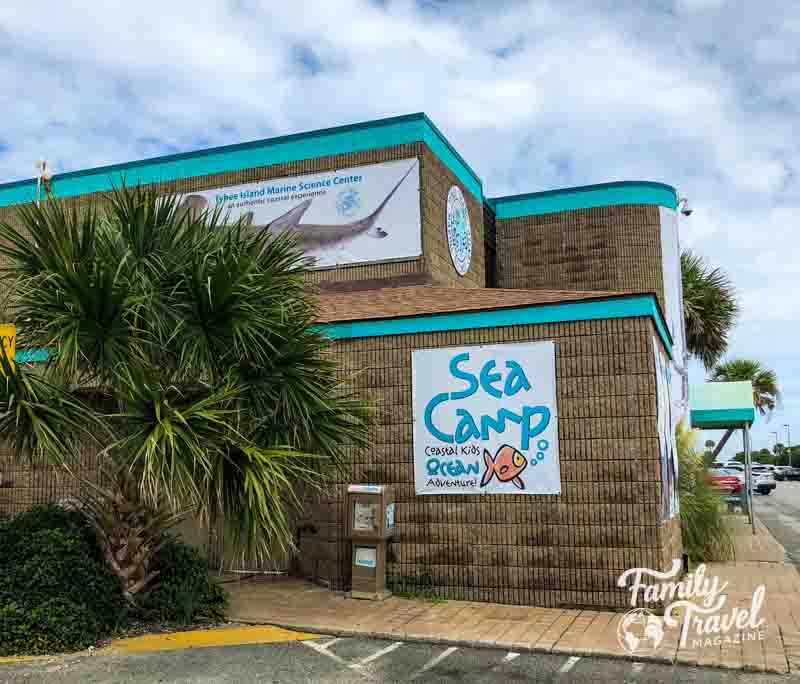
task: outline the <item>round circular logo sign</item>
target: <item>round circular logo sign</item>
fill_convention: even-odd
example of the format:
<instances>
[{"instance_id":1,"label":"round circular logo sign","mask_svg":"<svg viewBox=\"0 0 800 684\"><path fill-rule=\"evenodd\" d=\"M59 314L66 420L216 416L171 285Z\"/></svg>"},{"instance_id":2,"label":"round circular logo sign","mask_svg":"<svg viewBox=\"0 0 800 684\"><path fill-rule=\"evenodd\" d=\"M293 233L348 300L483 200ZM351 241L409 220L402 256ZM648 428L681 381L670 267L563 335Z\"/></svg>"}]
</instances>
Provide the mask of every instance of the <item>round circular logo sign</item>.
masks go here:
<instances>
[{"instance_id":1,"label":"round circular logo sign","mask_svg":"<svg viewBox=\"0 0 800 684\"><path fill-rule=\"evenodd\" d=\"M645 608L636 608L625 614L618 625L617 631L618 641L622 648L632 655L649 655L654 653L664 639L664 632L663 619Z\"/></svg>"},{"instance_id":2,"label":"round circular logo sign","mask_svg":"<svg viewBox=\"0 0 800 684\"><path fill-rule=\"evenodd\" d=\"M472 251L472 236L468 210L465 199L459 187L453 185L448 191L446 210L446 224L448 245L451 258L455 268L459 275L464 276L470 267Z\"/></svg>"}]
</instances>

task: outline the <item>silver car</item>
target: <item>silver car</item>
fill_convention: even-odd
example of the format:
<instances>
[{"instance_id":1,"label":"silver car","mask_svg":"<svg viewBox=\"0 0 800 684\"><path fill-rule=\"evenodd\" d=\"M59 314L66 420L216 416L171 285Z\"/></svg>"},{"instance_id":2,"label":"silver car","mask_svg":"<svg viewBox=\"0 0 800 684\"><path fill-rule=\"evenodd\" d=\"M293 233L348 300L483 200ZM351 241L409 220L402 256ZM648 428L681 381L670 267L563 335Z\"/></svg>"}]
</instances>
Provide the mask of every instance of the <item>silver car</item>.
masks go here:
<instances>
[{"instance_id":1,"label":"silver car","mask_svg":"<svg viewBox=\"0 0 800 684\"><path fill-rule=\"evenodd\" d=\"M768 495L776 488L777 484L770 468L765 466L753 466L751 470L753 478L753 482L752 486L753 490L763 494Z\"/></svg>"}]
</instances>

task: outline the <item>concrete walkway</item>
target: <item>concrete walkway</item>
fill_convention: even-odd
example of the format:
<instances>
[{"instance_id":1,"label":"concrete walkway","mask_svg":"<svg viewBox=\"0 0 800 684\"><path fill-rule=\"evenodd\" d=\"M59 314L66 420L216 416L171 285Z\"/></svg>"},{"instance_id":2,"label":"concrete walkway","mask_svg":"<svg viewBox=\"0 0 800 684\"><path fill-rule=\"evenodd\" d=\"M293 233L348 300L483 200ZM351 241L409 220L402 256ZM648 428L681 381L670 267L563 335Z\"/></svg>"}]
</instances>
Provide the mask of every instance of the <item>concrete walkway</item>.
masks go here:
<instances>
[{"instance_id":1,"label":"concrete walkway","mask_svg":"<svg viewBox=\"0 0 800 684\"><path fill-rule=\"evenodd\" d=\"M755 537L745 524L736 524L736 561L709 565L705 575L727 583L726 602L719 616L729 615L733 607L750 608L756 586L765 585L765 601L759 615L766 620L759 630L745 629L699 639L690 637L681 647L679 627L666 627L664 639L653 652L629 654L619 643L618 628L625 613L528 607L453 601L438 603L392 597L381 603L348 599L322 588L299 580L247 580L226 585L232 597L229 620L261 624L267 623L310 632L340 635L366 635L406 641L424 641L459 646L499 647L515 651L539 651L579 655L597 655L781 673L800 670L800 576L794 567L783 564L784 550L759 522Z\"/></svg>"}]
</instances>

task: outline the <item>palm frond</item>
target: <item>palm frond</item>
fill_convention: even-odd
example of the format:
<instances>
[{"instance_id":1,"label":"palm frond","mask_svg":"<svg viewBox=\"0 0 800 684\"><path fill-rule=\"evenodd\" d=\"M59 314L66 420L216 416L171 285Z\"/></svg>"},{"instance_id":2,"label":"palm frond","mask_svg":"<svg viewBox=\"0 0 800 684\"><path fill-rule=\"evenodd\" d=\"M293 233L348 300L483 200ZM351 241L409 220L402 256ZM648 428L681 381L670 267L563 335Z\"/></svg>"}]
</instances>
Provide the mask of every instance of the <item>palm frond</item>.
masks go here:
<instances>
[{"instance_id":1,"label":"palm frond","mask_svg":"<svg viewBox=\"0 0 800 684\"><path fill-rule=\"evenodd\" d=\"M728 276L718 268L710 268L700 256L686 250L681 255L681 263L686 340L688 352L703 362L707 369L717 363L727 350L729 341L729 334L735 323L739 312L734 289Z\"/></svg>"},{"instance_id":2,"label":"palm frond","mask_svg":"<svg viewBox=\"0 0 800 684\"><path fill-rule=\"evenodd\" d=\"M155 502L163 499L172 501L177 509L181 501L188 501L198 505L205 495L205 484L217 459L226 452L229 438L237 432L240 411L234 406L241 390L232 380L216 388L199 381L192 385L175 383L151 369L128 366L120 368L116 385L118 398L126 410L109 416L123 436L108 447L108 452L140 473L140 484L145 500Z\"/></svg>"},{"instance_id":3,"label":"palm frond","mask_svg":"<svg viewBox=\"0 0 800 684\"><path fill-rule=\"evenodd\" d=\"M0 364L4 373L0 378L0 435L10 446L16 458L29 458L34 462L69 466L74 459L78 458L87 444L101 444L112 435L110 428L101 416L79 398L79 392L66 386L53 384L36 372L10 363L4 354L0 354Z\"/></svg>"},{"instance_id":4,"label":"palm frond","mask_svg":"<svg viewBox=\"0 0 800 684\"><path fill-rule=\"evenodd\" d=\"M226 538L242 558L249 557L262 560L291 551L294 545L292 530L293 514L301 509L300 492L306 488L321 490L326 483L315 463L321 457L301 453L287 447L267 448L243 445L239 448L233 447L227 456L217 462L209 493L209 518L213 524L222 523Z\"/></svg>"},{"instance_id":5,"label":"palm frond","mask_svg":"<svg viewBox=\"0 0 800 684\"><path fill-rule=\"evenodd\" d=\"M725 382L748 381L753 385L753 398L755 406L762 416L775 409L781 397L776 373L759 362L751 359L736 359L716 365L712 370L710 377L711 382Z\"/></svg>"}]
</instances>

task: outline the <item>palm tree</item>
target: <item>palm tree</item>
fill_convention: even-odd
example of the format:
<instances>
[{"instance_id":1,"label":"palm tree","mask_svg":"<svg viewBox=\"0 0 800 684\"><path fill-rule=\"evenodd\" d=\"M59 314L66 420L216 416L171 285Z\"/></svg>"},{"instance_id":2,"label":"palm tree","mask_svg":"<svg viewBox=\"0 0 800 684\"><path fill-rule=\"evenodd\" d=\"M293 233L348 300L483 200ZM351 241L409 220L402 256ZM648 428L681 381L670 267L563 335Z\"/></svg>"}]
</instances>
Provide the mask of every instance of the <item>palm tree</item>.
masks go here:
<instances>
[{"instance_id":1,"label":"palm tree","mask_svg":"<svg viewBox=\"0 0 800 684\"><path fill-rule=\"evenodd\" d=\"M727 350L729 333L738 317L738 308L733 287L727 275L718 268L711 269L701 257L685 249L681 255L681 264L687 351L703 362L707 369L712 368Z\"/></svg>"},{"instance_id":2,"label":"palm tree","mask_svg":"<svg viewBox=\"0 0 800 684\"><path fill-rule=\"evenodd\" d=\"M776 373L754 360L740 359L717 364L711 371L710 382L724 382L747 381L752 383L754 405L761 415L773 411L780 397ZM734 428L729 428L720 440L713 453L713 458L716 458L734 432Z\"/></svg>"},{"instance_id":3,"label":"palm tree","mask_svg":"<svg viewBox=\"0 0 800 684\"><path fill-rule=\"evenodd\" d=\"M762 416L774 409L780 397L776 372L765 367L760 362L749 359L739 359L718 364L712 370L710 378L711 382L724 382L747 381L752 383L754 405Z\"/></svg>"},{"instance_id":4,"label":"palm tree","mask_svg":"<svg viewBox=\"0 0 800 684\"><path fill-rule=\"evenodd\" d=\"M13 286L19 345L50 348L52 357L44 368L13 367L2 357L6 380L0 387L0 435L18 457L69 467L90 447L102 458L105 477L92 485L81 507L95 528L131 602L153 577L147 567L164 529L187 511L198 512L210 525L224 524L227 536L241 552L261 558L292 547L292 513L300 504L300 491L321 487L348 447L365 447L373 411L354 395L328 352L328 339L314 329L315 303L303 281L309 265L292 236L248 231L242 224L226 225L219 213L193 214L182 209L176 197L157 197L153 190L123 188L114 192L104 216L94 208L79 212L54 199L19 209L21 229L0 223L0 256L6 257L0 275Z\"/></svg>"}]
</instances>

